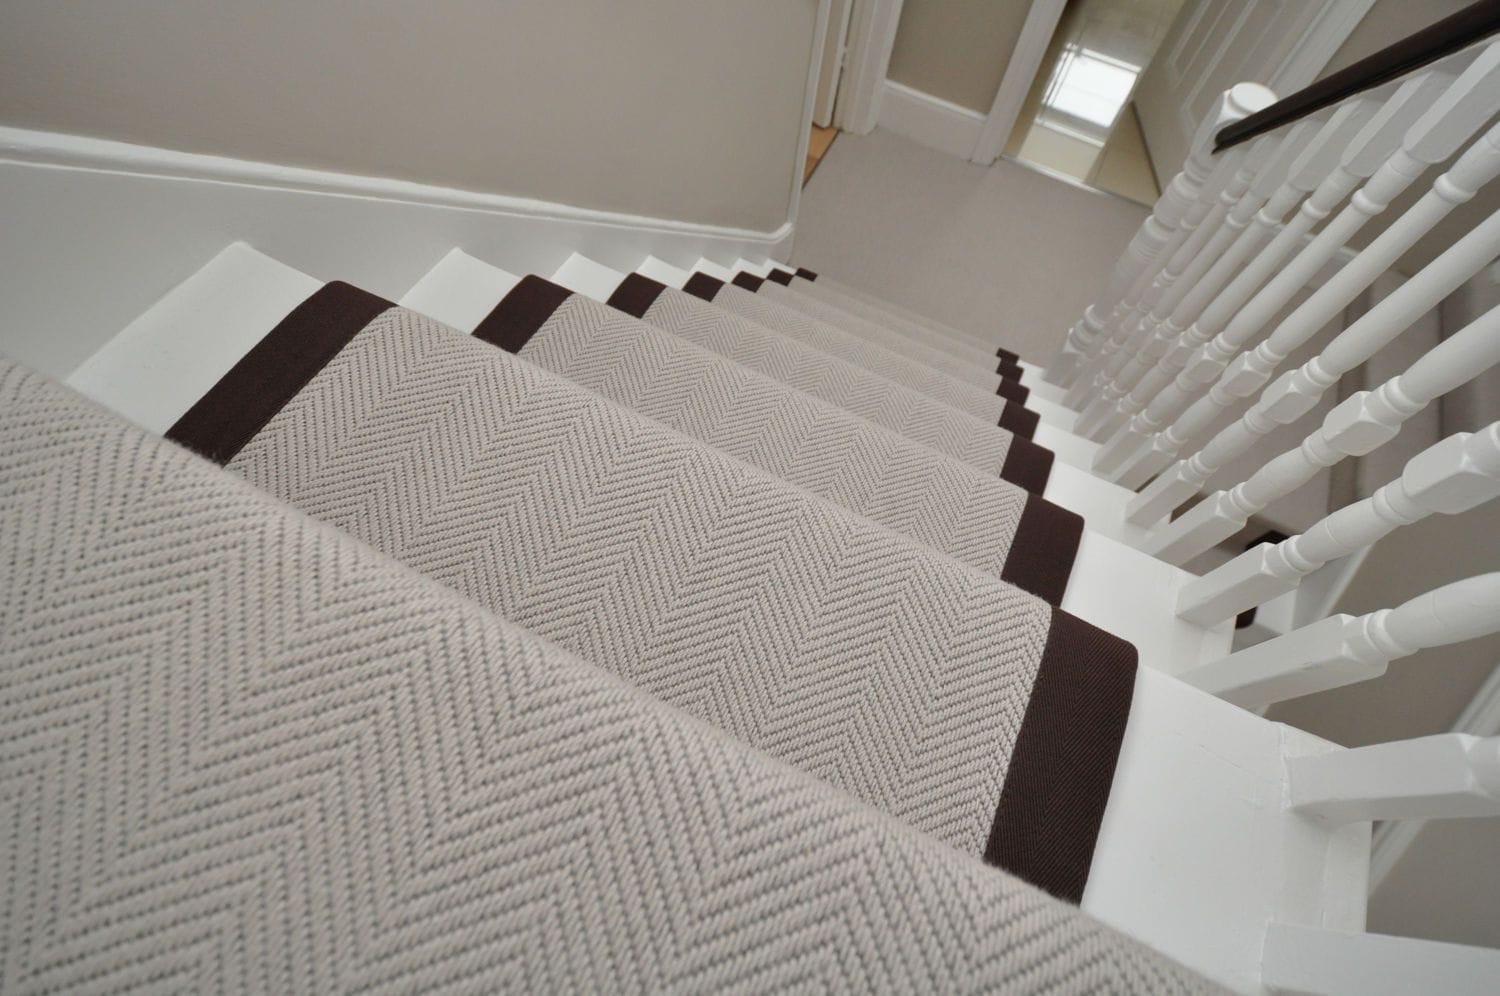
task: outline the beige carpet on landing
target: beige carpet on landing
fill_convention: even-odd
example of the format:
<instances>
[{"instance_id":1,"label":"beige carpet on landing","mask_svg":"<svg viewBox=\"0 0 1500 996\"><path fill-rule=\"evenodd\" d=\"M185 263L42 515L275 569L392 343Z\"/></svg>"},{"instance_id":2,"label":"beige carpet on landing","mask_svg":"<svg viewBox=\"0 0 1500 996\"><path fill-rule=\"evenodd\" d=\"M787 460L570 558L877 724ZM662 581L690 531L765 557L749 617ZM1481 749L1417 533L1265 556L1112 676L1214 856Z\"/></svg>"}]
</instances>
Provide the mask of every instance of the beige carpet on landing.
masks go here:
<instances>
[{"instance_id":1,"label":"beige carpet on landing","mask_svg":"<svg viewBox=\"0 0 1500 996\"><path fill-rule=\"evenodd\" d=\"M1070 325L1103 286L1117 258L1149 210L1109 195L1082 189L1005 160L984 168L877 129L866 137L841 133L803 192L793 261L959 328L973 330L1037 363L1048 362Z\"/></svg>"}]
</instances>

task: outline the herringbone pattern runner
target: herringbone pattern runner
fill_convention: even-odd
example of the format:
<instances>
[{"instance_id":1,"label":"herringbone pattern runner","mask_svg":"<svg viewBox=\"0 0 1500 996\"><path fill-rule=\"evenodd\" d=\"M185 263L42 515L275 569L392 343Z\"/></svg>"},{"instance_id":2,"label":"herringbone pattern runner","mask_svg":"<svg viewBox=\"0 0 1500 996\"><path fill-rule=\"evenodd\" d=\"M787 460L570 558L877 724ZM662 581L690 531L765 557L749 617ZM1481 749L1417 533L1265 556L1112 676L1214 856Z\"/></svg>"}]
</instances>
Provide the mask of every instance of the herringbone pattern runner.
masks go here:
<instances>
[{"instance_id":1,"label":"herringbone pattern runner","mask_svg":"<svg viewBox=\"0 0 1500 996\"><path fill-rule=\"evenodd\" d=\"M37 376L0 363L0 559L7 585L0 607L0 882L0 990L17 993L123 989L258 992L400 991L863 991L1190 992L1203 985L1168 961L1037 892L674 710L173 446L152 438ZM390 382L404 407L411 382Z\"/></svg>"}]
</instances>

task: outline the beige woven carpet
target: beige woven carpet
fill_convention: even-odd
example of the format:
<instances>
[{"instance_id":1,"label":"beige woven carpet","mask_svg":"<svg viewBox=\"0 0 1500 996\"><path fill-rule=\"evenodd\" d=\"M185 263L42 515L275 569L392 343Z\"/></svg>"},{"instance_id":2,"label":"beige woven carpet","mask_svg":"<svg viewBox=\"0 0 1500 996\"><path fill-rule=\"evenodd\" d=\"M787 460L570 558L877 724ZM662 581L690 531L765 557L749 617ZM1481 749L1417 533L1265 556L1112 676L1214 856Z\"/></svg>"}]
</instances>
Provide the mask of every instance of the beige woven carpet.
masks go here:
<instances>
[{"instance_id":1,"label":"beige woven carpet","mask_svg":"<svg viewBox=\"0 0 1500 996\"><path fill-rule=\"evenodd\" d=\"M1081 896L1133 689L1135 648L1049 607L1045 602L788 485L488 344L343 285L329 285L289 316L173 428L172 436L218 456L250 481L677 705L968 852L985 855L1064 895Z\"/></svg>"},{"instance_id":2,"label":"beige woven carpet","mask_svg":"<svg viewBox=\"0 0 1500 996\"><path fill-rule=\"evenodd\" d=\"M1 876L0 989L8 993L137 991L237 992L1191 992L1204 986L1172 963L1048 897L661 703L179 449L149 436L45 379L0 361L0 718Z\"/></svg>"},{"instance_id":3,"label":"beige woven carpet","mask_svg":"<svg viewBox=\"0 0 1500 996\"><path fill-rule=\"evenodd\" d=\"M802 194L793 262L1009 348L1033 363L1047 363L1068 329L1105 282L1126 243L1149 212L1144 208L1106 194L1080 189L1002 159L990 168L952 157L877 129L868 136L841 134Z\"/></svg>"},{"instance_id":4,"label":"beige woven carpet","mask_svg":"<svg viewBox=\"0 0 1500 996\"><path fill-rule=\"evenodd\" d=\"M536 277L527 277L475 330L475 334L630 409L838 505L1059 605L1082 530L1082 519L1016 486L873 424L607 306Z\"/></svg>"},{"instance_id":5,"label":"beige woven carpet","mask_svg":"<svg viewBox=\"0 0 1500 996\"><path fill-rule=\"evenodd\" d=\"M645 311L635 310L647 323L689 340L923 444L964 461L986 473L1001 474L1014 457L1036 472L1006 475L1009 479L1041 494L1050 474L1053 454L997 426L997 421L972 415L916 389L900 385L863 366L842 359L815 346L718 307L694 295L672 288L659 288ZM627 284L655 284L635 275L627 279ZM1001 415L1009 408L999 405Z\"/></svg>"}]
</instances>

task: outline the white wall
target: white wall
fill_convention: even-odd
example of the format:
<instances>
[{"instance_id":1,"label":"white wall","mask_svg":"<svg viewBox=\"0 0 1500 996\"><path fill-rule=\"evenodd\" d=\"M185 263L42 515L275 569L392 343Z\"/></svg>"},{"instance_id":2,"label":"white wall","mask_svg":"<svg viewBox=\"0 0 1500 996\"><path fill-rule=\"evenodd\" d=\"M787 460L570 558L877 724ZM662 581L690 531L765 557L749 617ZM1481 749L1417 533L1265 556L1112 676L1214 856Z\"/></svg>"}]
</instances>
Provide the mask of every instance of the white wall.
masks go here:
<instances>
[{"instance_id":1,"label":"white wall","mask_svg":"<svg viewBox=\"0 0 1500 996\"><path fill-rule=\"evenodd\" d=\"M798 151L818 0L655 0L648 4L601 0L555 0L549 3L442 0L436 2L299 0L8 0L0 6L0 124L99 137L178 150L399 179L647 216L770 231L787 221L801 164Z\"/></svg>"}]
</instances>

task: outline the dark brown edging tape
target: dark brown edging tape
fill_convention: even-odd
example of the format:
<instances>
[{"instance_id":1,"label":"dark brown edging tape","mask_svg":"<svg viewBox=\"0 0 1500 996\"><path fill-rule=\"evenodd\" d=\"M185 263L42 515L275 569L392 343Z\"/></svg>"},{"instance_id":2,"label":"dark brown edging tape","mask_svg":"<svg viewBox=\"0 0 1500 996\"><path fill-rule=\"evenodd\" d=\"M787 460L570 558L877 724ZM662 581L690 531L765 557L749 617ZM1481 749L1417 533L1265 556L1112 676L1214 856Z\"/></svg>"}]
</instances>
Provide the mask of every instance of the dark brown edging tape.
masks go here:
<instances>
[{"instance_id":1,"label":"dark brown edging tape","mask_svg":"<svg viewBox=\"0 0 1500 996\"><path fill-rule=\"evenodd\" d=\"M473 331L474 337L499 347L510 353L518 353L572 292L539 276L529 275L521 280L479 324Z\"/></svg>"},{"instance_id":2,"label":"dark brown edging tape","mask_svg":"<svg viewBox=\"0 0 1500 996\"><path fill-rule=\"evenodd\" d=\"M1000 472L1001 478L1036 494L1043 494L1050 476L1050 470L1055 458L1051 451L1027 439L1016 437L1012 439Z\"/></svg>"},{"instance_id":3,"label":"dark brown edging tape","mask_svg":"<svg viewBox=\"0 0 1500 996\"><path fill-rule=\"evenodd\" d=\"M1029 398L1029 388L1011 379L1002 378L998 383L996 393L1006 399L1023 405Z\"/></svg>"},{"instance_id":4,"label":"dark brown edging tape","mask_svg":"<svg viewBox=\"0 0 1500 996\"><path fill-rule=\"evenodd\" d=\"M794 272L790 271L773 268L766 278L784 286L789 286L796 275Z\"/></svg>"},{"instance_id":5,"label":"dark brown edging tape","mask_svg":"<svg viewBox=\"0 0 1500 996\"><path fill-rule=\"evenodd\" d=\"M717 293L724 287L724 282L707 274L694 272L685 283L682 290L706 301L712 302Z\"/></svg>"},{"instance_id":6,"label":"dark brown edging tape","mask_svg":"<svg viewBox=\"0 0 1500 996\"><path fill-rule=\"evenodd\" d=\"M638 273L633 272L626 276L607 301L607 305L638 319L642 319L667 285Z\"/></svg>"},{"instance_id":7,"label":"dark brown edging tape","mask_svg":"<svg viewBox=\"0 0 1500 996\"><path fill-rule=\"evenodd\" d=\"M997 348L996 355L997 358L1010 364L1018 364L1020 360L1019 354L1003 348Z\"/></svg>"},{"instance_id":8,"label":"dark brown edging tape","mask_svg":"<svg viewBox=\"0 0 1500 996\"><path fill-rule=\"evenodd\" d=\"M752 292L756 292L760 289L764 282L764 278L758 277L750 273L741 271L734 276L732 283L737 286Z\"/></svg>"},{"instance_id":9,"label":"dark brown edging tape","mask_svg":"<svg viewBox=\"0 0 1500 996\"><path fill-rule=\"evenodd\" d=\"M1028 440L1032 438L1039 423L1039 414L1026 408L1021 405L1007 401L1004 406L998 422L999 426L1011 432Z\"/></svg>"},{"instance_id":10,"label":"dark brown edging tape","mask_svg":"<svg viewBox=\"0 0 1500 996\"><path fill-rule=\"evenodd\" d=\"M1049 635L1007 772L983 858L1068 902L1081 902L1130 712L1137 662L1133 645L1055 608Z\"/></svg>"},{"instance_id":11,"label":"dark brown edging tape","mask_svg":"<svg viewBox=\"0 0 1500 996\"><path fill-rule=\"evenodd\" d=\"M167 431L166 437L221 465L226 464L361 330L394 305L389 301L337 280L327 284L308 297L269 332Z\"/></svg>"},{"instance_id":12,"label":"dark brown edging tape","mask_svg":"<svg viewBox=\"0 0 1500 996\"><path fill-rule=\"evenodd\" d=\"M1047 501L1037 494L1031 492L1028 496L1001 573L1001 578L1055 605L1060 605L1065 593L1085 525L1082 517Z\"/></svg>"},{"instance_id":13,"label":"dark brown edging tape","mask_svg":"<svg viewBox=\"0 0 1500 996\"><path fill-rule=\"evenodd\" d=\"M995 372L1003 378L1016 381L1023 379L1024 371L1019 365L1013 362L1002 359L997 365Z\"/></svg>"},{"instance_id":14,"label":"dark brown edging tape","mask_svg":"<svg viewBox=\"0 0 1500 996\"><path fill-rule=\"evenodd\" d=\"M800 267L795 270L795 276L808 281L816 281L818 274L813 271Z\"/></svg>"}]
</instances>

